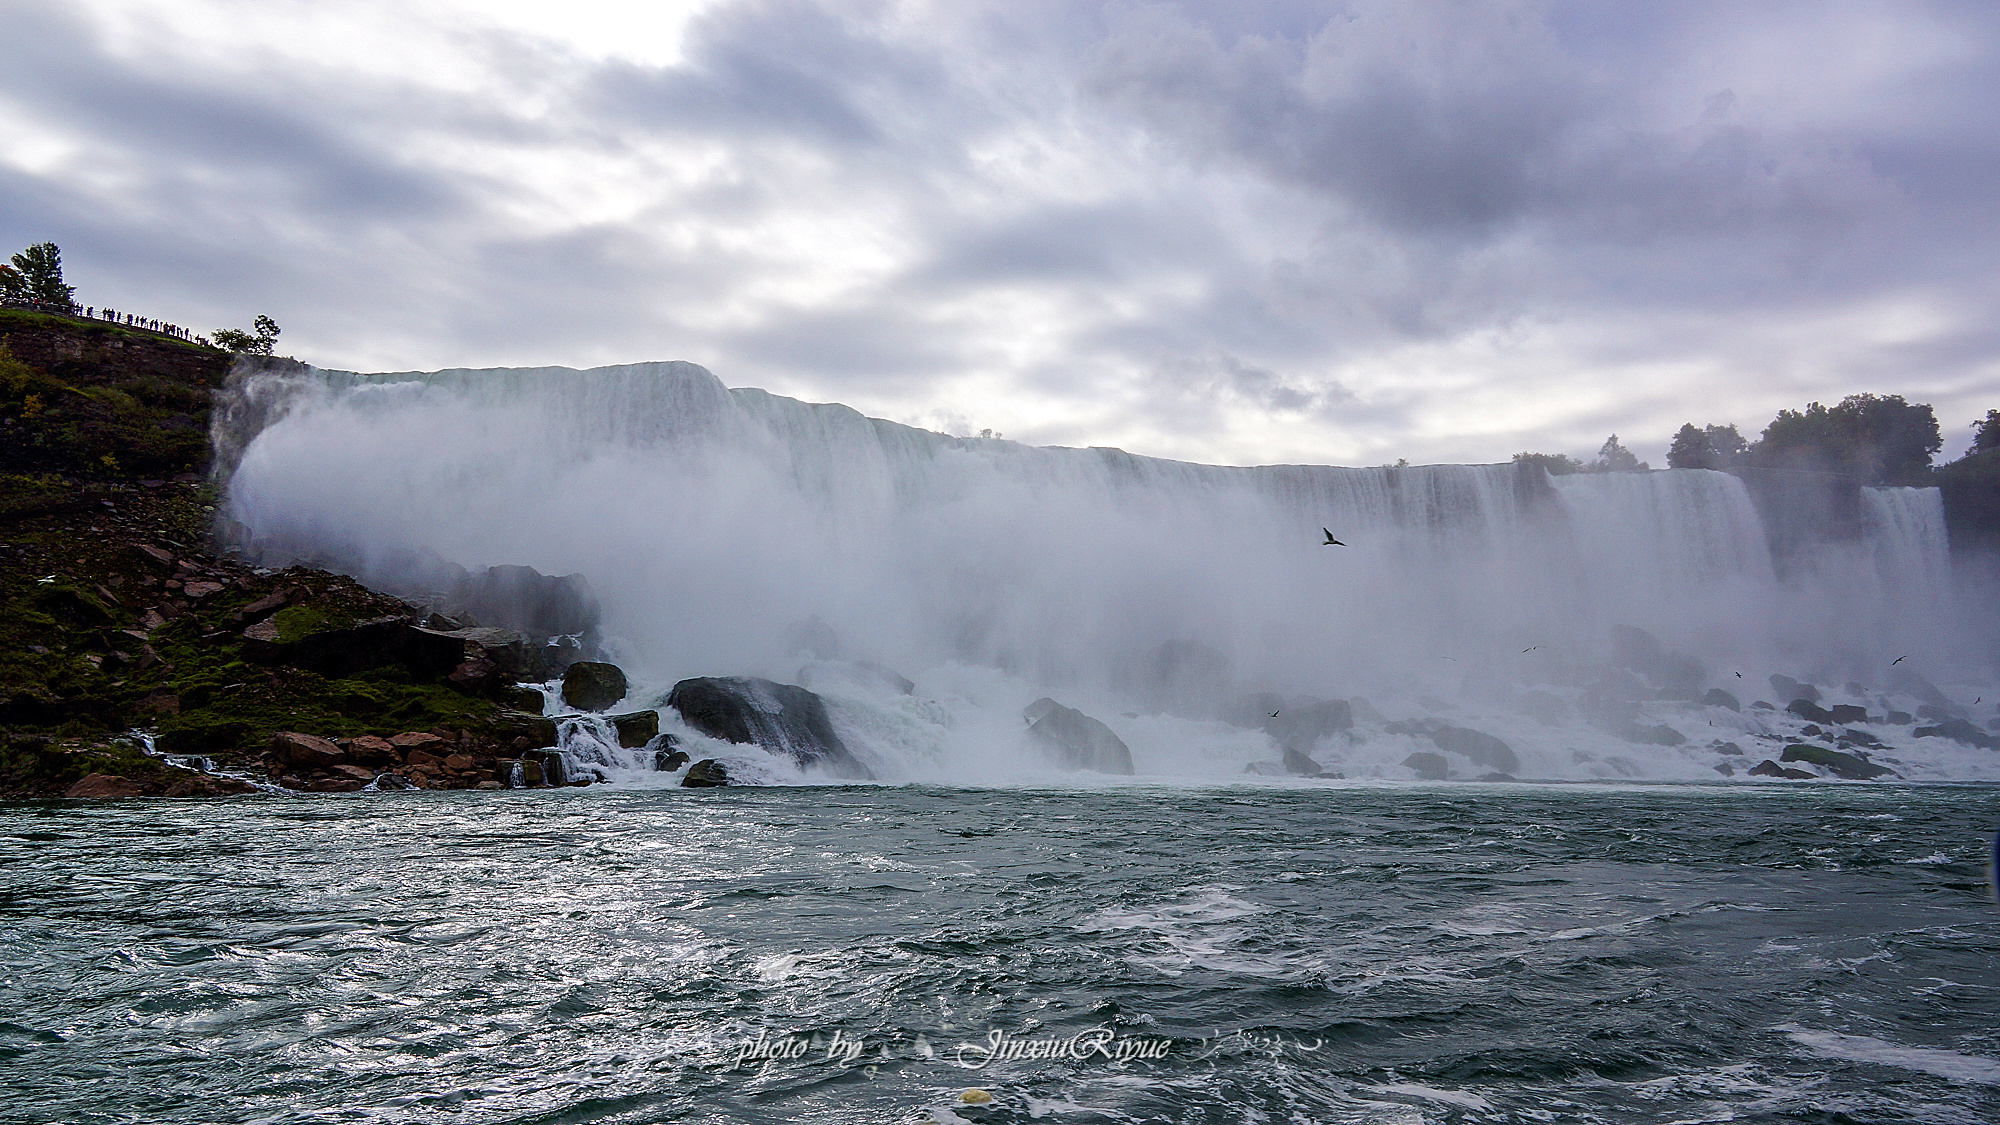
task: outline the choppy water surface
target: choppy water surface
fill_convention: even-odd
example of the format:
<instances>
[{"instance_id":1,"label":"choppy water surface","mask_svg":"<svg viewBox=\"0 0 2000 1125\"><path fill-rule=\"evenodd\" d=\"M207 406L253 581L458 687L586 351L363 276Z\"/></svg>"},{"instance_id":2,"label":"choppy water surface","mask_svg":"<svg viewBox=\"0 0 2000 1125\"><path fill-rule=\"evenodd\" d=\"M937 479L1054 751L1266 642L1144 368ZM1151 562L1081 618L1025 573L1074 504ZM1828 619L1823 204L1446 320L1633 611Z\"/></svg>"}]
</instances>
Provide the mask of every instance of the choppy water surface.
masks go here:
<instances>
[{"instance_id":1,"label":"choppy water surface","mask_svg":"<svg viewBox=\"0 0 2000 1125\"><path fill-rule=\"evenodd\" d=\"M19 1121L849 1122L1990 1121L2000 1119L2000 915L1987 897L1983 852L2000 817L2000 789L1871 785L1743 788L1465 787L1054 791L852 788L508 794L415 793L353 798L0 807L5 923L0 929L0 1120ZM1075 1058L1033 1057L1076 1035ZM967 1086L992 1091L990 1106L962 1104Z\"/></svg>"}]
</instances>

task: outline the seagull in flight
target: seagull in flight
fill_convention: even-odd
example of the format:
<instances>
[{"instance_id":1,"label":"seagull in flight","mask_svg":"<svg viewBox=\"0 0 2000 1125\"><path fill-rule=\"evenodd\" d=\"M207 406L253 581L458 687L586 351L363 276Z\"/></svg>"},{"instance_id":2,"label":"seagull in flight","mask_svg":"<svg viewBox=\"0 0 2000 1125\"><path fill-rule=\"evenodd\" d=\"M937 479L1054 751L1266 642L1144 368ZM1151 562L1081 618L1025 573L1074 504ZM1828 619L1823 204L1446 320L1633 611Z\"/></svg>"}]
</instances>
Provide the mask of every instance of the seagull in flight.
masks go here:
<instances>
[{"instance_id":1,"label":"seagull in flight","mask_svg":"<svg viewBox=\"0 0 2000 1125\"><path fill-rule=\"evenodd\" d=\"M1892 661L1892 667L1900 663L1907 658L1907 655L1896 658L1898 659Z\"/></svg>"},{"instance_id":2,"label":"seagull in flight","mask_svg":"<svg viewBox=\"0 0 2000 1125\"><path fill-rule=\"evenodd\" d=\"M1520 651L1524 654L1528 652L1534 651L1541 646L1531 646Z\"/></svg>"},{"instance_id":3,"label":"seagull in flight","mask_svg":"<svg viewBox=\"0 0 2000 1125\"><path fill-rule=\"evenodd\" d=\"M1269 717L1275 718L1280 714L1280 710L1275 710L1269 713Z\"/></svg>"},{"instance_id":4,"label":"seagull in flight","mask_svg":"<svg viewBox=\"0 0 2000 1125\"><path fill-rule=\"evenodd\" d=\"M1329 529L1323 527L1322 529L1325 536L1325 541L1320 545L1344 546L1348 546L1334 537Z\"/></svg>"}]
</instances>

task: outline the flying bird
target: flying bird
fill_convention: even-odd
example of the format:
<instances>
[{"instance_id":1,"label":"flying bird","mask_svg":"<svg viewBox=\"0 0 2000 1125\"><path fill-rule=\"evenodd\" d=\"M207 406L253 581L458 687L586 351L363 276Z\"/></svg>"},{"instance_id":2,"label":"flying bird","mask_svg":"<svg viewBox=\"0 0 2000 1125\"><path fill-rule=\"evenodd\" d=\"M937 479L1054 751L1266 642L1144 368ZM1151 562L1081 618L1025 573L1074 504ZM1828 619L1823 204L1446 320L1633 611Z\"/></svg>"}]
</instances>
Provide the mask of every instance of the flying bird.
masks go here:
<instances>
[{"instance_id":1,"label":"flying bird","mask_svg":"<svg viewBox=\"0 0 2000 1125\"><path fill-rule=\"evenodd\" d=\"M1742 678L1743 674L1739 671L1735 672L1736 678Z\"/></svg>"},{"instance_id":2,"label":"flying bird","mask_svg":"<svg viewBox=\"0 0 2000 1125\"><path fill-rule=\"evenodd\" d=\"M1270 711L1269 716L1273 718L1277 717L1280 713L1280 710L1275 710L1271 712Z\"/></svg>"},{"instance_id":3,"label":"flying bird","mask_svg":"<svg viewBox=\"0 0 2000 1125\"><path fill-rule=\"evenodd\" d=\"M1534 651L1541 646L1531 646L1520 651L1524 654L1528 652Z\"/></svg>"},{"instance_id":4,"label":"flying bird","mask_svg":"<svg viewBox=\"0 0 2000 1125\"><path fill-rule=\"evenodd\" d=\"M1901 656L1892 662L1892 667L1901 663L1904 659L1908 659L1906 654L1905 656Z\"/></svg>"},{"instance_id":5,"label":"flying bird","mask_svg":"<svg viewBox=\"0 0 2000 1125\"><path fill-rule=\"evenodd\" d=\"M1325 536L1325 542L1320 545L1348 546L1334 537L1329 529L1323 527L1323 532Z\"/></svg>"}]
</instances>

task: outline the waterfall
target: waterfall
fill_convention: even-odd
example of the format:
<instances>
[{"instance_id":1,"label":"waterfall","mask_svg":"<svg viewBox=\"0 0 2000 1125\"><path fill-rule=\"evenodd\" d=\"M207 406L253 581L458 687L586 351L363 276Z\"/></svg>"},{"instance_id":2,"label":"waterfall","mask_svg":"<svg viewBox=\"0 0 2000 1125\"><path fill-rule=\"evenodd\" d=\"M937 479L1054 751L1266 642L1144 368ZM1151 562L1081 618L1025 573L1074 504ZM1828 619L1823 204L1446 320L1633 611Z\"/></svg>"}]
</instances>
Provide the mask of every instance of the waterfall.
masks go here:
<instances>
[{"instance_id":1,"label":"waterfall","mask_svg":"<svg viewBox=\"0 0 2000 1125\"><path fill-rule=\"evenodd\" d=\"M265 561L313 560L380 581L439 558L469 568L509 563L586 576L604 604L605 647L648 686L696 675L756 675L795 683L802 623L815 622L846 658L904 670L992 669L1037 695L1059 690L1131 712L1204 715L1247 690L1331 696L1445 694L1482 677L1586 676L1608 658L1608 627L1634 624L1717 667L1761 661L1800 674L1879 666L1888 651L1960 652L1947 606L1951 581L1936 490L1866 489L1867 536L1774 562L1758 509L1735 476L1696 470L1552 477L1517 465L1227 467L1191 464L1099 448L1036 448L998 439L954 437L723 383L692 363L647 363L583 371L555 368L362 375L294 367L236 375L216 419L218 459L230 466L224 515L242 526ZM598 718L561 719L564 764L583 775L643 768ZM1324 526L1349 546L1322 546Z\"/></svg>"}]
</instances>

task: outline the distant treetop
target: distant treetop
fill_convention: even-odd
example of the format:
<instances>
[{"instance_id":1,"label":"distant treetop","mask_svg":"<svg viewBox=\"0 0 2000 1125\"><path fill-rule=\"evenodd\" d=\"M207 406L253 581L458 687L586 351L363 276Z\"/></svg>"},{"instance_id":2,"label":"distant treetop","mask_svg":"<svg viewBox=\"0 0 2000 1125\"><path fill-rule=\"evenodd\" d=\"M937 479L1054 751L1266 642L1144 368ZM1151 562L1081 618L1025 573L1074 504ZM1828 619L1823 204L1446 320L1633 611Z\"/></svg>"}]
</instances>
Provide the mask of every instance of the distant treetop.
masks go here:
<instances>
[{"instance_id":1,"label":"distant treetop","mask_svg":"<svg viewBox=\"0 0 2000 1125\"><path fill-rule=\"evenodd\" d=\"M276 340L282 330L270 317L259 314L253 321L254 333L228 328L216 330L212 335L217 346L230 351L245 354L271 355Z\"/></svg>"}]
</instances>

